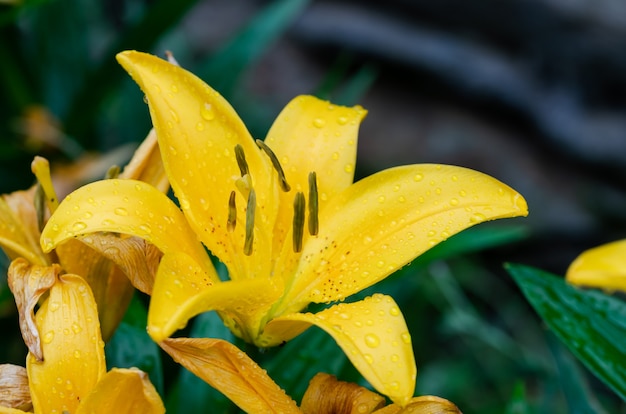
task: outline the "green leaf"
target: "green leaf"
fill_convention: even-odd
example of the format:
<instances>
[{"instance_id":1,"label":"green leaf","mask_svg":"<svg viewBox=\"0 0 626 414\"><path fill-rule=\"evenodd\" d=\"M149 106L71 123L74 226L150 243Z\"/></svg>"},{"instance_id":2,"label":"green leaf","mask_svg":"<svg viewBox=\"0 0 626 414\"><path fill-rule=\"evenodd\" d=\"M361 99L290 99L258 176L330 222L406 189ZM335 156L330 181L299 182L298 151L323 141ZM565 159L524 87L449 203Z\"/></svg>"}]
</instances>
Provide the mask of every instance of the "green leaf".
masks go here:
<instances>
[{"instance_id":1,"label":"green leaf","mask_svg":"<svg viewBox=\"0 0 626 414\"><path fill-rule=\"evenodd\" d=\"M523 382L519 382L515 384L512 396L506 408L505 414L526 414L530 413L530 408L527 401L526 395L526 391L525 386Z\"/></svg>"},{"instance_id":2,"label":"green leaf","mask_svg":"<svg viewBox=\"0 0 626 414\"><path fill-rule=\"evenodd\" d=\"M505 267L513 277L532 306L557 336L584 365L626 401L626 304L622 301L597 291L585 291L567 284L564 279L538 269L521 265L509 264Z\"/></svg>"},{"instance_id":3,"label":"green leaf","mask_svg":"<svg viewBox=\"0 0 626 414\"><path fill-rule=\"evenodd\" d=\"M110 341L105 345L105 352L108 369L113 367L124 368L136 367L147 373L158 392L163 396L163 372L159 346L147 335L146 328L147 313L144 306L135 295L123 320Z\"/></svg>"}]
</instances>

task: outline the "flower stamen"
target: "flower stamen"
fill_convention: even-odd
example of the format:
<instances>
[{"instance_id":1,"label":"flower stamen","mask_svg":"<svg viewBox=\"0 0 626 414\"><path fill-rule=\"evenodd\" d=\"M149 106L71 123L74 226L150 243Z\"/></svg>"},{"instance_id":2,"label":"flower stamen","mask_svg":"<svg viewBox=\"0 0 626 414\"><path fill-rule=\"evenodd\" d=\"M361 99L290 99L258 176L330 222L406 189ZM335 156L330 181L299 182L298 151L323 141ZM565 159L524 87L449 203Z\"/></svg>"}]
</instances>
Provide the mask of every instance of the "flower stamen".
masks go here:
<instances>
[{"instance_id":1,"label":"flower stamen","mask_svg":"<svg viewBox=\"0 0 626 414\"><path fill-rule=\"evenodd\" d=\"M235 150L236 160L240 170L242 178L243 177L250 173L249 172L247 161L246 161L244 152L243 147L239 144L235 145Z\"/></svg>"},{"instance_id":2,"label":"flower stamen","mask_svg":"<svg viewBox=\"0 0 626 414\"><path fill-rule=\"evenodd\" d=\"M275 170L277 171L281 188L285 192L289 192L291 188L289 184L287 183L285 175L281 165L278 159L274 153L262 140L256 139L256 143L258 147L262 149L267 155L269 157L272 164Z\"/></svg>"},{"instance_id":3,"label":"flower stamen","mask_svg":"<svg viewBox=\"0 0 626 414\"><path fill-rule=\"evenodd\" d=\"M256 202L256 195L254 189L251 189L249 195L247 203L246 216L246 227L244 247L243 253L249 257L252 253L253 247L254 231L254 225Z\"/></svg>"},{"instance_id":4,"label":"flower stamen","mask_svg":"<svg viewBox=\"0 0 626 414\"><path fill-rule=\"evenodd\" d=\"M309 189L308 211L309 209L308 225L309 235L317 235L319 230L318 211L318 194L316 173L314 171L309 173L308 177Z\"/></svg>"},{"instance_id":5,"label":"flower stamen","mask_svg":"<svg viewBox=\"0 0 626 414\"><path fill-rule=\"evenodd\" d=\"M228 204L228 211L227 228L229 232L233 232L236 226L236 218L237 214L236 205L235 199L236 193L235 191L231 191Z\"/></svg>"},{"instance_id":6,"label":"flower stamen","mask_svg":"<svg viewBox=\"0 0 626 414\"><path fill-rule=\"evenodd\" d=\"M293 229L293 248L294 252L298 253L302 251L302 246L304 229L305 213L305 198L303 192L297 192L294 199L294 206Z\"/></svg>"}]
</instances>

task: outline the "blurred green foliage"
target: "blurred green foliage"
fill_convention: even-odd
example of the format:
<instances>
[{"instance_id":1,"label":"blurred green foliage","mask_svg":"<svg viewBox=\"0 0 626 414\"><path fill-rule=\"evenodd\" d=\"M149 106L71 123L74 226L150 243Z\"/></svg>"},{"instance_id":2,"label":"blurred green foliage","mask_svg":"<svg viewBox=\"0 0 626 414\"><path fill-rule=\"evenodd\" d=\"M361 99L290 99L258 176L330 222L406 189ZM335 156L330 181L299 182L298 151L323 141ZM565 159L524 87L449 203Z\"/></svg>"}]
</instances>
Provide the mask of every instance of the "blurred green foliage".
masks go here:
<instances>
[{"instance_id":1,"label":"blurred green foliage","mask_svg":"<svg viewBox=\"0 0 626 414\"><path fill-rule=\"evenodd\" d=\"M482 225L451 238L359 296L380 292L392 295L402 308L412 335L419 370L416 394L434 394L454 401L466 413L597 412L626 412L617 397L592 377L544 327L502 269L486 259L489 250L510 248L527 236L517 220L513 226ZM94 0L26 0L18 5L0 5L0 182L1 193L27 188L33 181L29 168L33 155L40 152L53 160L75 161L86 151L107 151L122 144L141 141L151 126L140 92L113 59L123 49L136 49L162 55L165 49L189 56L176 34L182 17L194 7L194 0L174 0L98 2ZM211 84L234 103L257 136L263 136L275 114L255 98L238 89L242 77L281 35L306 6L307 0L277 0L269 3L227 43L202 59L181 63ZM225 397L171 361L145 334L146 298L137 294L116 336L105 346L109 366L138 366L148 372L171 412L238 413ZM223 338L235 342L258 361L292 397L299 402L311 377L318 372L326 372L366 385L332 339L314 327L282 347L261 351L236 341L213 312L195 318L185 334ZM624 377L594 365L569 341L558 312L590 313L595 310L580 291L564 291L562 280L527 268L511 266L509 271L547 323L584 363L622 397L626 396ZM343 104L355 104L377 77L375 61L348 77L349 53L339 55L316 94ZM1 361L22 364L26 350L21 343L15 310L5 280L0 285L0 328L5 336L0 352ZM46 108L58 122L61 147L42 142L27 146L22 123L27 109L36 105ZM603 326L604 334L581 330L579 341L610 341L611 322L624 330L624 307L611 302L611 309L620 309L620 315L589 326ZM602 359L624 358L623 340L620 346L601 355ZM595 304L604 304L606 300L592 295Z\"/></svg>"}]
</instances>

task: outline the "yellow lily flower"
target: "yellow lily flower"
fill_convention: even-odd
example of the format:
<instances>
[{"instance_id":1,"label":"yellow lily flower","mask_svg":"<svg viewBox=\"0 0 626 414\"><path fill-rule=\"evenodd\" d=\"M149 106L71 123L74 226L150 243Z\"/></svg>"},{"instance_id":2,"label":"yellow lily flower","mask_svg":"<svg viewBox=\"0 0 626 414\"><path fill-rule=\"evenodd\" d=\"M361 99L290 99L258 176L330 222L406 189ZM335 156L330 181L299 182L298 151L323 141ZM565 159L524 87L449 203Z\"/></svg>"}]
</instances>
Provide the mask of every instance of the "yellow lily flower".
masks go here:
<instances>
[{"instance_id":1,"label":"yellow lily flower","mask_svg":"<svg viewBox=\"0 0 626 414\"><path fill-rule=\"evenodd\" d=\"M125 273L129 275L133 284L141 290L151 292L152 284L150 275L155 275L155 270L147 269L146 257L156 264L161 256L155 254L152 247L140 239L123 239L104 234L81 240L69 240L58 247L54 252L44 253L39 243L40 227L45 219L45 202L49 211L54 212L58 205L58 198L52 182L48 160L36 156L30 168L38 180L38 185L32 187L28 190L2 195L0 199L0 246L11 260L22 257L34 264L45 265L59 263L66 272L82 275L90 285L98 303L103 335L107 339L111 336L125 312L134 290ZM122 178L130 178L143 180L152 184L161 191L167 191L169 184L164 173L158 150L156 135L152 131L144 141L120 176ZM20 314L20 323L26 323L27 315ZM30 348L32 352L37 352L35 348Z\"/></svg>"},{"instance_id":2,"label":"yellow lily flower","mask_svg":"<svg viewBox=\"0 0 626 414\"><path fill-rule=\"evenodd\" d=\"M33 294L37 298L49 288L48 295L37 312L34 329L42 336L42 358L29 352L26 361L26 369L32 405L35 413L59 413L128 412L161 413L165 411L162 401L145 373L137 369L116 369L106 372L104 349L98 318L97 306L88 283L79 276L71 274L60 275L61 270L59 265L47 266L31 265L25 259L19 258L13 261L9 269L9 285L17 299L25 295L28 300ZM0 406L0 413L24 413L20 408L29 405L21 397L12 407ZM0 373L9 375L13 378L19 378L15 369L8 370L5 364ZM0 388L0 395L17 392L13 386L6 391ZM39 284L38 292L28 290L32 283Z\"/></svg>"},{"instance_id":3,"label":"yellow lily flower","mask_svg":"<svg viewBox=\"0 0 626 414\"><path fill-rule=\"evenodd\" d=\"M145 92L158 138L165 169L183 212L166 196L141 182L110 180L94 183L77 190L62 203L43 231L41 242L46 252L68 238L102 230L139 236L154 244L164 253L155 282L148 316L148 331L155 341L161 342L199 313L216 309L234 334L261 347L279 345L315 324L332 336L373 387L404 405L414 391L415 367L410 337L400 311L391 298L381 295L354 303L342 303L318 313L302 313L308 304L338 302L386 277L429 248L461 230L487 220L528 214L525 199L506 185L484 174L460 167L424 164L387 169L353 184L358 127L366 112L362 107L345 108L305 95L292 100L278 117L264 141L253 140L233 108L214 90L186 70L143 52L128 51L118 54L118 60ZM228 267L230 281L221 281L214 269L205 246Z\"/></svg>"},{"instance_id":4,"label":"yellow lily flower","mask_svg":"<svg viewBox=\"0 0 626 414\"><path fill-rule=\"evenodd\" d=\"M590 249L582 253L572 262L567 271L566 275L566 279L569 283L583 286L600 288L610 290L617 290L626 291L626 240L619 240Z\"/></svg>"}]
</instances>

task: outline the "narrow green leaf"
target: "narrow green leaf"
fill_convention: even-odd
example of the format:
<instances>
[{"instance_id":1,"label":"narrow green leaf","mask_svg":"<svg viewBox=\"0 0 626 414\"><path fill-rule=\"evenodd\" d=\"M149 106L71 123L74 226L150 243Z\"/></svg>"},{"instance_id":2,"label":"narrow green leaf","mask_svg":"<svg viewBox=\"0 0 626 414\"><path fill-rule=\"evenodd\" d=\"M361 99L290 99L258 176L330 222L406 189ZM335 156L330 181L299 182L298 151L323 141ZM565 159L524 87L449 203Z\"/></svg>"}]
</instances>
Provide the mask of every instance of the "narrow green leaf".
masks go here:
<instances>
[{"instance_id":1,"label":"narrow green leaf","mask_svg":"<svg viewBox=\"0 0 626 414\"><path fill-rule=\"evenodd\" d=\"M505 414L526 414L530 413L530 408L527 401L526 394L526 390L525 386L523 382L519 382L515 384L512 396L506 408Z\"/></svg>"},{"instance_id":2,"label":"narrow green leaf","mask_svg":"<svg viewBox=\"0 0 626 414\"><path fill-rule=\"evenodd\" d=\"M622 399L626 400L626 304L622 301L597 291L585 291L569 285L561 278L544 271L523 265L509 264L505 267L513 277L532 306L557 336L585 366L619 395Z\"/></svg>"}]
</instances>

